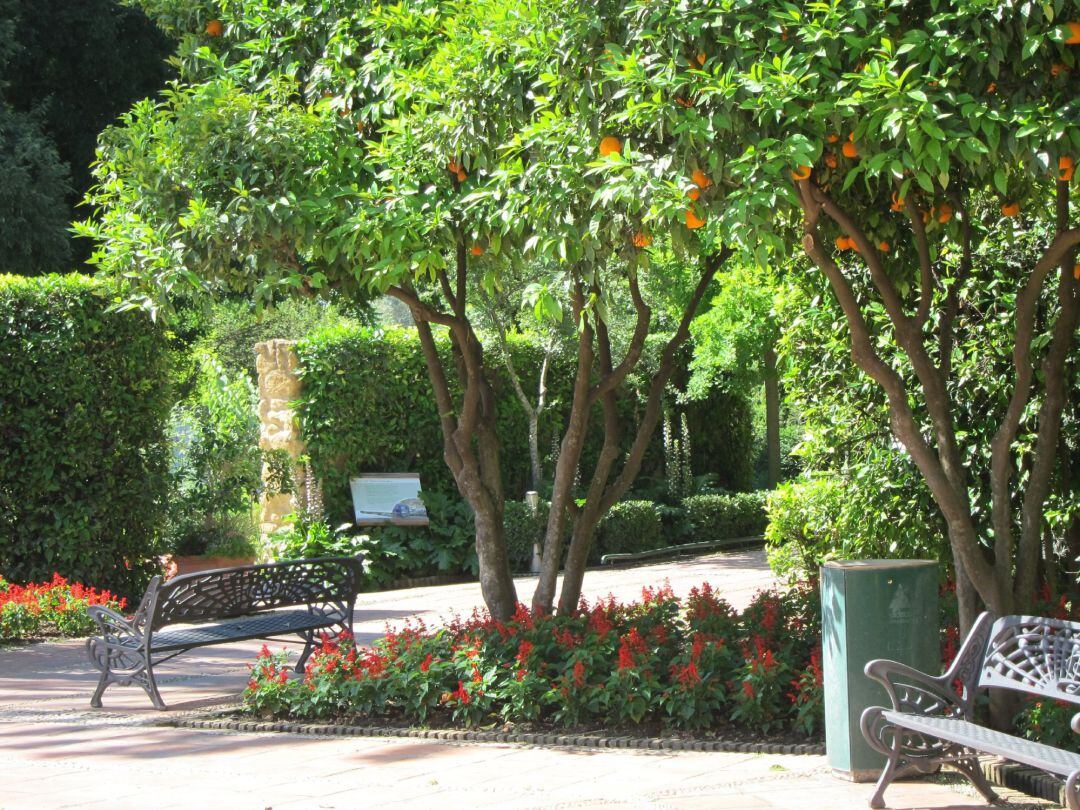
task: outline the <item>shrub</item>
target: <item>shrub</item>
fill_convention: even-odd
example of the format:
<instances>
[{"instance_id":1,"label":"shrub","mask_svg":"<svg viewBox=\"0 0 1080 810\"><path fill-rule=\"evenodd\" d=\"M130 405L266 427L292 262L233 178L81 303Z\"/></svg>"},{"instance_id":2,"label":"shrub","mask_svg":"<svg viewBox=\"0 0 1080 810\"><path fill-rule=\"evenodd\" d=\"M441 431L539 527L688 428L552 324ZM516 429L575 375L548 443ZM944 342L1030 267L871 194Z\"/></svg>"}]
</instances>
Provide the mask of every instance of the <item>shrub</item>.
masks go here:
<instances>
[{"instance_id":1,"label":"shrub","mask_svg":"<svg viewBox=\"0 0 1080 810\"><path fill-rule=\"evenodd\" d=\"M936 531L934 521L912 525L911 515L926 516L926 511L901 498L902 485L892 493L875 483L831 475L820 475L783 484L769 496L767 508L769 523L765 534L770 565L777 574L795 579L814 576L822 563L834 558L859 559L883 557L940 559L946 552L943 541L945 530Z\"/></svg>"},{"instance_id":2,"label":"shrub","mask_svg":"<svg viewBox=\"0 0 1080 810\"><path fill-rule=\"evenodd\" d=\"M70 583L57 573L49 581L38 584L31 583L24 586L12 585L0 577L0 640L28 639L51 635L72 636L87 635L95 627L86 610L89 605L104 605L120 611L126 606L126 601L115 596L108 591L100 591L75 583Z\"/></svg>"},{"instance_id":3,"label":"shrub","mask_svg":"<svg viewBox=\"0 0 1080 810\"><path fill-rule=\"evenodd\" d=\"M224 556L246 556L254 553L256 528L252 516L253 504L260 485L261 455L258 446L258 422L254 387L246 375L230 376L215 358L203 354L196 389L191 399L176 405L171 416L171 453L170 476L172 484L166 527L166 547L175 554L220 554Z\"/></svg>"},{"instance_id":4,"label":"shrub","mask_svg":"<svg viewBox=\"0 0 1080 810\"><path fill-rule=\"evenodd\" d=\"M130 594L141 593L161 551L161 526L168 485L165 425L171 404L166 343L162 331L142 311L113 312L114 288L95 279L74 275L31 278L0 276L0 464L0 568L15 581L42 580L57 571L65 577Z\"/></svg>"},{"instance_id":5,"label":"shrub","mask_svg":"<svg viewBox=\"0 0 1080 810\"><path fill-rule=\"evenodd\" d=\"M683 501L685 520L688 525L688 542L700 542L753 536L762 534L765 528L765 494L761 492L726 494L707 494L691 496Z\"/></svg>"},{"instance_id":6,"label":"shrub","mask_svg":"<svg viewBox=\"0 0 1080 810\"><path fill-rule=\"evenodd\" d=\"M522 605L510 621L498 622L479 614L432 631L418 621L377 641L372 649L359 649L350 637L325 642L311 658L303 679L290 679L286 656L264 649L256 661L244 698L247 710L262 716L308 718L384 718L418 723L445 722L468 727L491 722L539 722L562 726L595 725L622 727L657 721L673 729L720 729L734 723L755 733L788 729L812 714L811 728L819 728L821 707L790 682L812 667L821 639L807 617L818 609L815 591L760 594L741 617L707 585L692 590L684 605L667 587L644 589L640 602L621 604L612 597L582 606L572 615L534 616Z\"/></svg>"},{"instance_id":7,"label":"shrub","mask_svg":"<svg viewBox=\"0 0 1080 810\"><path fill-rule=\"evenodd\" d=\"M544 501L540 502L535 514L528 504L522 501L505 501L504 506L504 524L505 536L512 571L528 571L531 564L534 544L543 534L548 519L550 504Z\"/></svg>"},{"instance_id":8,"label":"shrub","mask_svg":"<svg viewBox=\"0 0 1080 810\"><path fill-rule=\"evenodd\" d=\"M771 568L779 575L798 578L817 570L821 564L831 558L844 547L840 517L845 492L840 479L826 477L784 483L771 493L767 502L768 525L765 533L768 557Z\"/></svg>"},{"instance_id":9,"label":"shrub","mask_svg":"<svg viewBox=\"0 0 1080 810\"><path fill-rule=\"evenodd\" d=\"M600 554L643 552L664 546L660 510L654 502L646 500L628 500L617 502L601 520L597 528L596 546Z\"/></svg>"}]
</instances>

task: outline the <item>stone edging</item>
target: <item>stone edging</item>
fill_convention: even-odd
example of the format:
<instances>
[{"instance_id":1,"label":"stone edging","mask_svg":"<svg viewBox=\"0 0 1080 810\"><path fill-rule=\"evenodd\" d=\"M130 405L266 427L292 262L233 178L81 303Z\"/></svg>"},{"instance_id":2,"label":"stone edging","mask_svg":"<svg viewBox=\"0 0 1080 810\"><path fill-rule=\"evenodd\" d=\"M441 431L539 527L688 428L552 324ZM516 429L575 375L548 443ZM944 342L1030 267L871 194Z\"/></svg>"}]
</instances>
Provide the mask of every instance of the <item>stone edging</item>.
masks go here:
<instances>
[{"instance_id":1,"label":"stone edging","mask_svg":"<svg viewBox=\"0 0 1080 810\"><path fill-rule=\"evenodd\" d=\"M1062 781L1041 770L994 758L982 758L979 763L982 772L992 784L1012 789L1025 794L1050 801L1065 807L1064 785Z\"/></svg>"},{"instance_id":2,"label":"stone edging","mask_svg":"<svg viewBox=\"0 0 1080 810\"><path fill-rule=\"evenodd\" d=\"M246 732L279 732L320 736L396 737L465 742L492 742L530 745L567 746L596 748L792 755L824 755L824 745L819 743L790 744L753 742L692 740L622 736L610 737L586 735L515 732L472 731L446 729L431 730L425 729L378 727L245 720L194 718L181 718L165 721L161 724L181 728Z\"/></svg>"}]
</instances>

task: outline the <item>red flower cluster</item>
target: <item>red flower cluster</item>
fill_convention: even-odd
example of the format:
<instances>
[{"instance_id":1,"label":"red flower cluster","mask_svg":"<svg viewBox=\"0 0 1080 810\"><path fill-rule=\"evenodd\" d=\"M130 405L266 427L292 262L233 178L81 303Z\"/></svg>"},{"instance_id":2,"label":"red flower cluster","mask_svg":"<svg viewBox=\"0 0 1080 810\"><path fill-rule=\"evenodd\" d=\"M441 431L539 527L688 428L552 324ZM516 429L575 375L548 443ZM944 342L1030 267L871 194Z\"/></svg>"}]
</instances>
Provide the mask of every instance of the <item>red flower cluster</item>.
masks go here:
<instances>
[{"instance_id":1,"label":"red flower cluster","mask_svg":"<svg viewBox=\"0 0 1080 810\"><path fill-rule=\"evenodd\" d=\"M93 630L93 624L86 612L86 608L91 605L108 606L115 610L123 610L127 603L107 590L100 590L77 583L71 583L57 572L48 582L17 585L8 583L0 576L0 638L27 638L45 635L83 635Z\"/></svg>"},{"instance_id":2,"label":"red flower cluster","mask_svg":"<svg viewBox=\"0 0 1080 810\"><path fill-rule=\"evenodd\" d=\"M39 583L29 583L23 586L12 584L7 585L6 590L0 588L0 610L8 604L22 604L33 610L55 609L61 611L71 609L82 610L91 605L109 605L123 609L128 605L125 599L119 598L107 590L100 590L77 583L71 583L58 573L54 573L51 581Z\"/></svg>"}]
</instances>

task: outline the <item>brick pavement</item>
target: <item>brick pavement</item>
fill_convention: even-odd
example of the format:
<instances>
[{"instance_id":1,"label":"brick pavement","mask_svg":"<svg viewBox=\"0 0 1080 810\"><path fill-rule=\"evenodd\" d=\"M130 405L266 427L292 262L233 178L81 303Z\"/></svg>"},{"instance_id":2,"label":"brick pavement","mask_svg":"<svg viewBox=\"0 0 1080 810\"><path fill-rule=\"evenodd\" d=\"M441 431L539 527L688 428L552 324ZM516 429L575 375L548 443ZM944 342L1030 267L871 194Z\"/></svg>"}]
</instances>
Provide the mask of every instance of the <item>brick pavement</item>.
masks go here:
<instances>
[{"instance_id":1,"label":"brick pavement","mask_svg":"<svg viewBox=\"0 0 1080 810\"><path fill-rule=\"evenodd\" d=\"M96 679L85 661L82 640L0 649L0 808L276 808L480 808L864 808L872 787L847 783L831 776L822 757L555 748L406 739L320 738L286 734L250 734L170 728L157 725L164 718L197 713L237 700L258 642L203 649L159 669L168 712L156 712L138 687L114 687L105 693L105 708L94 712L87 704ZM756 590L773 582L760 552L752 551L633 568L588 572L584 586L587 596L637 597L642 586L668 580L680 596L707 579L735 605L742 608ZM361 595L356 607L358 638L376 638L385 626L417 615L430 623L454 611L468 613L481 602L475 583ZM926 781L894 784L889 793L890 807L972 810L986 805L963 790ZM519 579L519 596L527 602L533 588L530 578Z\"/></svg>"}]
</instances>

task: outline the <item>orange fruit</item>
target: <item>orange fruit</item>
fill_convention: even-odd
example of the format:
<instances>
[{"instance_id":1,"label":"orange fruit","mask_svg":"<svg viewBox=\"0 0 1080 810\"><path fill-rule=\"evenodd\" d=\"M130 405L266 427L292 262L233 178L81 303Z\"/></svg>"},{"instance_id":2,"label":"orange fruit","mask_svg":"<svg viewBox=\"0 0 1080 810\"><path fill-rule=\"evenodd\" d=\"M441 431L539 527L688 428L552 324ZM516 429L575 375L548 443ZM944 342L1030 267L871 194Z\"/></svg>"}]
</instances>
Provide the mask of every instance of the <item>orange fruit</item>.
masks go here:
<instances>
[{"instance_id":1,"label":"orange fruit","mask_svg":"<svg viewBox=\"0 0 1080 810\"><path fill-rule=\"evenodd\" d=\"M632 244L637 248L645 248L651 245L652 239L650 236L641 231L637 231L632 238Z\"/></svg>"},{"instance_id":2,"label":"orange fruit","mask_svg":"<svg viewBox=\"0 0 1080 810\"><path fill-rule=\"evenodd\" d=\"M685 213L685 219L686 227L691 230L699 229L705 224L704 220L698 217L692 209L687 209Z\"/></svg>"},{"instance_id":3,"label":"orange fruit","mask_svg":"<svg viewBox=\"0 0 1080 810\"><path fill-rule=\"evenodd\" d=\"M463 183L467 178L467 173L463 169L459 169L456 174L457 179L459 183Z\"/></svg>"},{"instance_id":4,"label":"orange fruit","mask_svg":"<svg viewBox=\"0 0 1080 810\"><path fill-rule=\"evenodd\" d=\"M461 166L456 160L450 160L447 165L447 171L452 174L456 174L463 170Z\"/></svg>"},{"instance_id":5,"label":"orange fruit","mask_svg":"<svg viewBox=\"0 0 1080 810\"><path fill-rule=\"evenodd\" d=\"M858 157L858 150L852 139L844 143L842 149L843 155L848 158L851 159Z\"/></svg>"},{"instance_id":6,"label":"orange fruit","mask_svg":"<svg viewBox=\"0 0 1080 810\"><path fill-rule=\"evenodd\" d=\"M840 141L840 136L836 134L829 134L827 138L828 143L832 144Z\"/></svg>"},{"instance_id":7,"label":"orange fruit","mask_svg":"<svg viewBox=\"0 0 1080 810\"><path fill-rule=\"evenodd\" d=\"M701 191L697 186L688 190L687 195L692 201L696 201L699 199Z\"/></svg>"},{"instance_id":8,"label":"orange fruit","mask_svg":"<svg viewBox=\"0 0 1080 810\"><path fill-rule=\"evenodd\" d=\"M937 218L938 222L943 224L949 222L953 217L954 213L952 207L947 203L943 203L938 210L938 214Z\"/></svg>"},{"instance_id":9,"label":"orange fruit","mask_svg":"<svg viewBox=\"0 0 1080 810\"><path fill-rule=\"evenodd\" d=\"M1059 158L1058 166L1059 168L1059 180L1063 182L1070 182L1073 178L1075 166L1072 156L1063 156Z\"/></svg>"},{"instance_id":10,"label":"orange fruit","mask_svg":"<svg viewBox=\"0 0 1080 810\"><path fill-rule=\"evenodd\" d=\"M841 251L852 249L855 247L854 240L847 236L842 235L835 238L835 245L838 250Z\"/></svg>"},{"instance_id":11,"label":"orange fruit","mask_svg":"<svg viewBox=\"0 0 1080 810\"><path fill-rule=\"evenodd\" d=\"M987 93L992 93L996 92L997 87L996 82L990 82L985 89Z\"/></svg>"},{"instance_id":12,"label":"orange fruit","mask_svg":"<svg viewBox=\"0 0 1080 810\"><path fill-rule=\"evenodd\" d=\"M693 183L701 189L706 189L712 185L712 181L704 172L699 169L695 169L692 173L691 178Z\"/></svg>"},{"instance_id":13,"label":"orange fruit","mask_svg":"<svg viewBox=\"0 0 1080 810\"><path fill-rule=\"evenodd\" d=\"M882 253L888 253L890 250L890 245L886 240L882 240L877 243L877 249Z\"/></svg>"},{"instance_id":14,"label":"orange fruit","mask_svg":"<svg viewBox=\"0 0 1080 810\"><path fill-rule=\"evenodd\" d=\"M1080 281L1080 263L1074 265L1074 278Z\"/></svg>"},{"instance_id":15,"label":"orange fruit","mask_svg":"<svg viewBox=\"0 0 1080 810\"><path fill-rule=\"evenodd\" d=\"M618 138L611 136L607 136L602 139L599 144L599 152L602 157L606 157L611 154L617 154L621 153L622 147L622 143Z\"/></svg>"},{"instance_id":16,"label":"orange fruit","mask_svg":"<svg viewBox=\"0 0 1080 810\"><path fill-rule=\"evenodd\" d=\"M211 19L206 23L205 32L209 37L215 38L220 37L223 33L223 23L218 19Z\"/></svg>"},{"instance_id":17,"label":"orange fruit","mask_svg":"<svg viewBox=\"0 0 1080 810\"><path fill-rule=\"evenodd\" d=\"M825 155L824 160L826 167L836 169L838 165L838 159L835 153L830 152Z\"/></svg>"},{"instance_id":18,"label":"orange fruit","mask_svg":"<svg viewBox=\"0 0 1080 810\"><path fill-rule=\"evenodd\" d=\"M791 175L794 180L799 181L805 180L809 178L811 174L811 166L800 166L791 171Z\"/></svg>"},{"instance_id":19,"label":"orange fruit","mask_svg":"<svg viewBox=\"0 0 1080 810\"><path fill-rule=\"evenodd\" d=\"M707 60L706 54L700 51L696 56L696 61L699 66L703 66Z\"/></svg>"},{"instance_id":20,"label":"orange fruit","mask_svg":"<svg viewBox=\"0 0 1080 810\"><path fill-rule=\"evenodd\" d=\"M1069 68L1063 63L1053 63L1050 72L1053 77L1056 77L1065 73L1069 73Z\"/></svg>"},{"instance_id":21,"label":"orange fruit","mask_svg":"<svg viewBox=\"0 0 1080 810\"><path fill-rule=\"evenodd\" d=\"M1080 20L1066 23L1069 32L1069 36L1065 41L1066 44L1072 45L1076 45L1080 44Z\"/></svg>"},{"instance_id":22,"label":"orange fruit","mask_svg":"<svg viewBox=\"0 0 1080 810\"><path fill-rule=\"evenodd\" d=\"M473 244L470 249L471 256L478 256L482 255L484 251L483 247L478 244Z\"/></svg>"},{"instance_id":23,"label":"orange fruit","mask_svg":"<svg viewBox=\"0 0 1080 810\"><path fill-rule=\"evenodd\" d=\"M899 197L895 191L892 195L892 204L890 207L892 211L898 212L903 210L905 205L905 198Z\"/></svg>"},{"instance_id":24,"label":"orange fruit","mask_svg":"<svg viewBox=\"0 0 1080 810\"><path fill-rule=\"evenodd\" d=\"M678 96L675 100L677 104L685 108L690 108L694 107L694 101L682 96Z\"/></svg>"},{"instance_id":25,"label":"orange fruit","mask_svg":"<svg viewBox=\"0 0 1080 810\"><path fill-rule=\"evenodd\" d=\"M1020 206L1019 203L1014 202L1001 205L1001 214L1006 217L1014 217L1018 215L1020 210Z\"/></svg>"}]
</instances>

